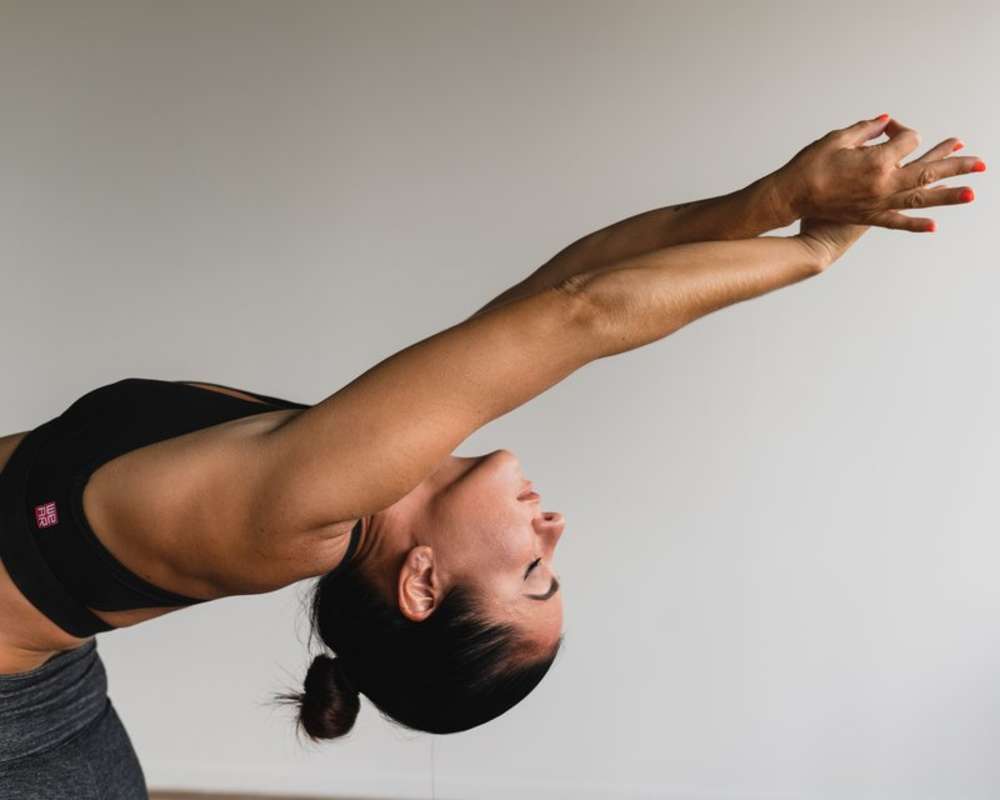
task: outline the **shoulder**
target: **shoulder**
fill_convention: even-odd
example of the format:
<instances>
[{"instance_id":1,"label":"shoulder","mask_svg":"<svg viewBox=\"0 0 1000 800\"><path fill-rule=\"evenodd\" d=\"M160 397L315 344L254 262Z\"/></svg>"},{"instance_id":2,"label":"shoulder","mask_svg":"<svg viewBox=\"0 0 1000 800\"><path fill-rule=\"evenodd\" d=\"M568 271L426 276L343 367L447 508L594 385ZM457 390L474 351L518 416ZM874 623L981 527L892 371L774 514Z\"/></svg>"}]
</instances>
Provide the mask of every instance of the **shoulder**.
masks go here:
<instances>
[{"instance_id":1,"label":"shoulder","mask_svg":"<svg viewBox=\"0 0 1000 800\"><path fill-rule=\"evenodd\" d=\"M81 499L92 528L105 547L128 568L168 590L195 597L269 592L319 571L326 560L327 538L323 530L294 530L264 508L268 495L264 482L268 476L259 442L264 433L294 411L278 410L226 422L130 451L103 464L90 476Z\"/></svg>"},{"instance_id":2,"label":"shoulder","mask_svg":"<svg viewBox=\"0 0 1000 800\"><path fill-rule=\"evenodd\" d=\"M187 543L183 550L189 569L204 569L214 584L227 594L247 594L273 591L304 579L322 575L337 565L345 553L356 518L311 527L302 525L294 513L283 514L270 482L274 473L259 439L293 412L274 412L213 433L200 442L192 442L189 451L178 459L197 478L181 485L170 513L179 538Z\"/></svg>"}]
</instances>

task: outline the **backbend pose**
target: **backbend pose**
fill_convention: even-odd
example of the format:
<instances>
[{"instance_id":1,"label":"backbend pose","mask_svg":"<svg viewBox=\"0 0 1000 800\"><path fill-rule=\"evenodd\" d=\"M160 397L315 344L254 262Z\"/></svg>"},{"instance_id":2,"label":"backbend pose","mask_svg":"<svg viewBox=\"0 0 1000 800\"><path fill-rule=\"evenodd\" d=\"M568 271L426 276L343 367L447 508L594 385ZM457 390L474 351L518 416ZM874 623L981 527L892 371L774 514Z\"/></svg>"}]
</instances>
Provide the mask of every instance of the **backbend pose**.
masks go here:
<instances>
[{"instance_id":1,"label":"backbend pose","mask_svg":"<svg viewBox=\"0 0 1000 800\"><path fill-rule=\"evenodd\" d=\"M543 511L514 454L504 449L477 458L451 455L471 433L528 401L590 362L655 342L710 312L820 274L873 225L908 231L930 230L930 220L900 214L905 209L969 202L971 190L929 184L986 168L977 158L950 156L963 144L950 137L904 167L900 161L920 144L917 132L883 116L830 132L801 150L780 169L730 195L648 211L584 236L468 318L388 357L318 404L310 405L208 383L128 378L92 390L47 423L0 440L0 782L14 798L33 796L33 781L77 766L102 798L146 796L141 768L109 699L94 635L217 598L273 591L308 577L318 577L312 597L312 629L336 655L314 658L301 691L276 697L300 704L298 722L313 739L338 737L351 729L363 693L385 714L414 729L440 733L466 730L496 717L525 697L547 673L561 641L562 595L552 560L566 521L559 513ZM802 218L797 236L760 236ZM885 132L887 142L864 145Z\"/></svg>"}]
</instances>

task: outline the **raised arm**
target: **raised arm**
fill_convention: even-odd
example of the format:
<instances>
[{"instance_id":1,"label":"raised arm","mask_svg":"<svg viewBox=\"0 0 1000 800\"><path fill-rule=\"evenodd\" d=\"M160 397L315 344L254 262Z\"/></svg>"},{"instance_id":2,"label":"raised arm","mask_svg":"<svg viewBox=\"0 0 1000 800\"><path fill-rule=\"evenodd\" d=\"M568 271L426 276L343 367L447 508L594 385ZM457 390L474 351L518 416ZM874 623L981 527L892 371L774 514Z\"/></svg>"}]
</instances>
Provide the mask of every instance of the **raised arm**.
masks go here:
<instances>
[{"instance_id":1,"label":"raised arm","mask_svg":"<svg viewBox=\"0 0 1000 800\"><path fill-rule=\"evenodd\" d=\"M523 280L503 292L471 316L476 316L514 299L532 294L584 273L612 267L619 262L651 251L689 242L746 239L792 224L798 217L790 202L790 195L785 189L784 176L772 173L740 189L724 195L657 208L634 215L587 234L564 248Z\"/></svg>"},{"instance_id":2,"label":"raised arm","mask_svg":"<svg viewBox=\"0 0 1000 800\"><path fill-rule=\"evenodd\" d=\"M263 466L249 506L266 531L308 530L367 515L388 506L412 490L474 431L538 395L599 356L587 314L590 310L579 297L556 286L449 327L405 348L378 363L326 399L289 419L287 423L262 435L257 462Z\"/></svg>"},{"instance_id":3,"label":"raised arm","mask_svg":"<svg viewBox=\"0 0 1000 800\"><path fill-rule=\"evenodd\" d=\"M451 327L414 344L380 362L334 394L259 437L252 473L244 482L249 525L268 538L319 529L381 510L407 494L471 433L545 391L591 361L656 340L711 311L817 274L823 266L821 255L799 235L683 245L649 253L600 274L584 274Z\"/></svg>"},{"instance_id":4,"label":"raised arm","mask_svg":"<svg viewBox=\"0 0 1000 800\"><path fill-rule=\"evenodd\" d=\"M948 157L964 144L954 136L943 140L921 156L902 166L902 161L918 144L920 134L883 114L825 134L797 152L785 165L739 190L720 196L646 211L590 233L566 247L521 282L499 295L476 314L584 273L595 273L645 253L685 243L746 239L789 225L799 218L823 218L842 223L868 225L918 232L933 229L928 218L907 216L898 211L969 202L973 195L969 187L926 187L933 182L956 175L985 170L985 163L976 157ZM866 142L885 133L890 138L881 144L865 146Z\"/></svg>"},{"instance_id":5,"label":"raised arm","mask_svg":"<svg viewBox=\"0 0 1000 800\"><path fill-rule=\"evenodd\" d=\"M651 252L623 262L614 268L577 276L573 280L576 293L594 310L591 317L602 357L618 354L661 339L693 321L711 312L817 275L837 257L817 239L802 234L795 236L764 236L747 240L689 243ZM830 225L831 229L849 231L852 242L864 230L861 226ZM845 242L842 249L846 250L851 242Z\"/></svg>"}]
</instances>

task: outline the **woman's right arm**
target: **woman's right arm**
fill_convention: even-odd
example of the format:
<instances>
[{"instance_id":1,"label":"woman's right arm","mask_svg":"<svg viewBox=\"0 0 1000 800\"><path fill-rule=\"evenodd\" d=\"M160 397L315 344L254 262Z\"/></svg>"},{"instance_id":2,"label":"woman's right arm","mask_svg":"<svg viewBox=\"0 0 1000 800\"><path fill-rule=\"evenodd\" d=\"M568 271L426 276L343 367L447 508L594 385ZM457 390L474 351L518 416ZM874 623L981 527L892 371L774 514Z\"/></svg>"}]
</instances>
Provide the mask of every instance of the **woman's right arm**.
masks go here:
<instances>
[{"instance_id":1,"label":"woman's right arm","mask_svg":"<svg viewBox=\"0 0 1000 800\"><path fill-rule=\"evenodd\" d=\"M742 240L686 243L642 254L607 268L573 277L568 281L594 310L593 316L601 346L601 357L622 353L661 339L689 323L713 311L760 295L819 274L828 266L833 256L811 236L765 236Z\"/></svg>"},{"instance_id":2,"label":"woman's right arm","mask_svg":"<svg viewBox=\"0 0 1000 800\"><path fill-rule=\"evenodd\" d=\"M321 532L333 524L379 511L413 490L472 432L538 395L592 361L655 341L709 312L817 274L828 260L807 236L793 236L685 244L646 253L595 273L582 273L534 295L515 300L435 334L387 358L326 399L288 419L286 423L261 435L253 457L233 465L233 508L245 508L246 519L237 521L266 539L256 544L265 548L292 533Z\"/></svg>"}]
</instances>

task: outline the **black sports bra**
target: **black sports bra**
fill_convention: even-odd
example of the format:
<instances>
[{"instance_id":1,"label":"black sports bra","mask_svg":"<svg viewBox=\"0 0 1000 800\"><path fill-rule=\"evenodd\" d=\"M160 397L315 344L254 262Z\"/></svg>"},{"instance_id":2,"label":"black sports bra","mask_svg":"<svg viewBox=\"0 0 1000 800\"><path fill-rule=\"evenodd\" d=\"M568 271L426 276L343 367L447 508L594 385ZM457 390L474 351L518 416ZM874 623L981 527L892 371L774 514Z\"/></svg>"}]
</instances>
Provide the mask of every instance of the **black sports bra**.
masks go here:
<instances>
[{"instance_id":1,"label":"black sports bra","mask_svg":"<svg viewBox=\"0 0 1000 800\"><path fill-rule=\"evenodd\" d=\"M84 514L82 492L93 471L109 460L135 449L238 418L283 408L309 408L305 404L201 381L208 385L240 391L265 402L261 403L182 382L142 378L126 378L86 393L58 416L32 430L20 441L0 475L0 558L14 582L31 603L62 629L79 638L115 628L89 610L112 611L163 606L187 606L207 601L158 588L125 567L98 539ZM349 560L355 550L362 521L352 529L349 547L338 569Z\"/></svg>"}]
</instances>

